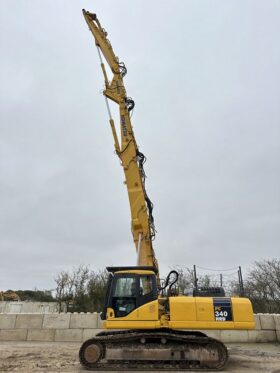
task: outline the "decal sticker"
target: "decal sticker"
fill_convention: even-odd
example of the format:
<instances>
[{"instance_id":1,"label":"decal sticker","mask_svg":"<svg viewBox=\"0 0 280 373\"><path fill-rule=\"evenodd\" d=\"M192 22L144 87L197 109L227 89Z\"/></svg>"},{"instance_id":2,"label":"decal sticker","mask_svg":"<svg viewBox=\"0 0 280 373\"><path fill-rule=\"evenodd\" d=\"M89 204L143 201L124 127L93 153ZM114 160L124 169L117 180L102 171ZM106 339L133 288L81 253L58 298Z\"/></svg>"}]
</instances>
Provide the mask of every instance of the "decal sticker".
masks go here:
<instances>
[{"instance_id":1,"label":"decal sticker","mask_svg":"<svg viewBox=\"0 0 280 373\"><path fill-rule=\"evenodd\" d=\"M230 298L213 298L214 314L215 321L232 321L232 309L231 302Z\"/></svg>"},{"instance_id":2,"label":"decal sticker","mask_svg":"<svg viewBox=\"0 0 280 373\"><path fill-rule=\"evenodd\" d=\"M127 136L128 133L125 121L125 118L122 114L121 117L121 123L122 131L124 136Z\"/></svg>"}]
</instances>

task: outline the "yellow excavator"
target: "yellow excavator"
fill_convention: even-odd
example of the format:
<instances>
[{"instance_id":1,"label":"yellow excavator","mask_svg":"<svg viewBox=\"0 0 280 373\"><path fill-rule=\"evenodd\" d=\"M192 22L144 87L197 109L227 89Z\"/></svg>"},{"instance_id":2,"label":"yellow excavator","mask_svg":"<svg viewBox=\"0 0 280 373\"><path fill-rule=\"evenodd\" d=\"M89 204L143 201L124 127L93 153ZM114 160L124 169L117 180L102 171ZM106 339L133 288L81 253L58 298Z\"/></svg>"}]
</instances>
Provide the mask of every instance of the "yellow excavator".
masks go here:
<instances>
[{"instance_id":1,"label":"yellow excavator","mask_svg":"<svg viewBox=\"0 0 280 373\"><path fill-rule=\"evenodd\" d=\"M107 267L109 278L102 316L104 331L83 343L79 352L80 363L86 368L93 370L221 370L225 365L228 358L227 348L223 343L202 333L201 330L211 329L215 330L230 329L238 330L255 328L251 301L242 297L226 297L222 288L197 289L192 296L179 295L176 285L179 273L171 271L164 282L160 281L158 265L153 247L153 240L155 236L154 220L152 215L153 205L147 195L145 185L145 174L143 166L146 157L138 149L131 122L131 113L134 107L134 101L127 96L124 81L127 70L123 62L119 61L114 52L105 30L101 25L96 14L83 10L85 20L93 36L100 60L105 83L104 95L109 115L109 120L112 131L116 153L120 159L124 171L131 212L131 228L137 254L137 265L133 267ZM120 141L110 110L109 99L118 105L120 118ZM113 75L109 82L105 62L109 67Z\"/></svg>"}]
</instances>

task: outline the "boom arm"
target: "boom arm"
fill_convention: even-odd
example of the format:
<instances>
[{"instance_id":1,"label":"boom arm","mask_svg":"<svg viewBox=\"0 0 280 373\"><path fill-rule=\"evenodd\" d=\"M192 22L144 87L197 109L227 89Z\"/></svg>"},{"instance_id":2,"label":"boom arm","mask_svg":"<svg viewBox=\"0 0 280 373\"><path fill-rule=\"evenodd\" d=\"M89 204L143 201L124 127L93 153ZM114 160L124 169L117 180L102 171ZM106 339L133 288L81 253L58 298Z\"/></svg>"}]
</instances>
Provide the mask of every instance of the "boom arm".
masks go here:
<instances>
[{"instance_id":1,"label":"boom arm","mask_svg":"<svg viewBox=\"0 0 280 373\"><path fill-rule=\"evenodd\" d=\"M102 27L95 14L83 10L83 14L95 41L100 59L105 83L105 89L103 93L105 97L109 115L109 121L111 126L116 152L121 161L122 166L125 174L125 183L127 188L131 213L131 226L133 237L137 252L138 257L137 264L143 266L155 266L158 270L158 266L152 244L155 234L154 222L152 213L153 205L147 195L145 188L145 173L143 167L145 161L145 157L139 150L134 135L130 117L130 112L134 106L134 101L126 95L123 79L127 72L125 65L119 62L107 37L107 33ZM108 99L112 100L119 106L121 135L121 141L119 141L109 106ZM110 67L113 74L113 80L109 82L104 63L102 59L102 54Z\"/></svg>"}]
</instances>

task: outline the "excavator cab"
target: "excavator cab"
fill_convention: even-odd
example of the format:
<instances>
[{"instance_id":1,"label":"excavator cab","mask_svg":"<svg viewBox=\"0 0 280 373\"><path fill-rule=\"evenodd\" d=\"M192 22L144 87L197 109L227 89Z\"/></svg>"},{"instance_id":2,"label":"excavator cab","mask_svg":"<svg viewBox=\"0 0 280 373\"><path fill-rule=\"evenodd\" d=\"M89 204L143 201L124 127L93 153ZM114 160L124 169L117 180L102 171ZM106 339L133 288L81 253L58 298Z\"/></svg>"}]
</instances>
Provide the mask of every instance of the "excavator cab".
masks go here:
<instances>
[{"instance_id":1,"label":"excavator cab","mask_svg":"<svg viewBox=\"0 0 280 373\"><path fill-rule=\"evenodd\" d=\"M118 318L127 316L134 310L149 302L157 300L158 294L156 271L155 267L144 266L139 266L135 267L107 267L108 272L110 272L103 310L100 319L105 320L108 312L110 317Z\"/></svg>"}]
</instances>

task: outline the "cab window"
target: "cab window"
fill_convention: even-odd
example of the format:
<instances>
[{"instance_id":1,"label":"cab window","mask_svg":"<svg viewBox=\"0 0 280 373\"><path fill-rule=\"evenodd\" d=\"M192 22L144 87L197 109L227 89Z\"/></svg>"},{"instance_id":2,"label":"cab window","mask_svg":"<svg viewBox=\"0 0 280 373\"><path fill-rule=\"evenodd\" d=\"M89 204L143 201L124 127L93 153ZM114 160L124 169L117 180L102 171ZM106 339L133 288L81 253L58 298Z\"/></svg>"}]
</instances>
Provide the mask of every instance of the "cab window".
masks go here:
<instances>
[{"instance_id":1,"label":"cab window","mask_svg":"<svg viewBox=\"0 0 280 373\"><path fill-rule=\"evenodd\" d=\"M115 317L123 317L127 315L131 312L136 308L137 300L136 302L137 296L136 292L137 286L137 279L134 275L133 277L126 276L117 278L114 289L112 299L112 307L115 312Z\"/></svg>"},{"instance_id":2,"label":"cab window","mask_svg":"<svg viewBox=\"0 0 280 373\"><path fill-rule=\"evenodd\" d=\"M128 277L121 277L123 278L118 278L115 289L114 296L117 297L127 297L136 296L136 278Z\"/></svg>"},{"instance_id":3,"label":"cab window","mask_svg":"<svg viewBox=\"0 0 280 373\"><path fill-rule=\"evenodd\" d=\"M153 289L152 276L141 276L140 279L140 295L142 295L144 296L151 293Z\"/></svg>"},{"instance_id":4,"label":"cab window","mask_svg":"<svg viewBox=\"0 0 280 373\"><path fill-rule=\"evenodd\" d=\"M124 274L116 275L112 285L113 287L109 302L109 306L114 309L115 317L125 317L134 310L139 307L147 303L157 299L157 288L155 275Z\"/></svg>"}]
</instances>

